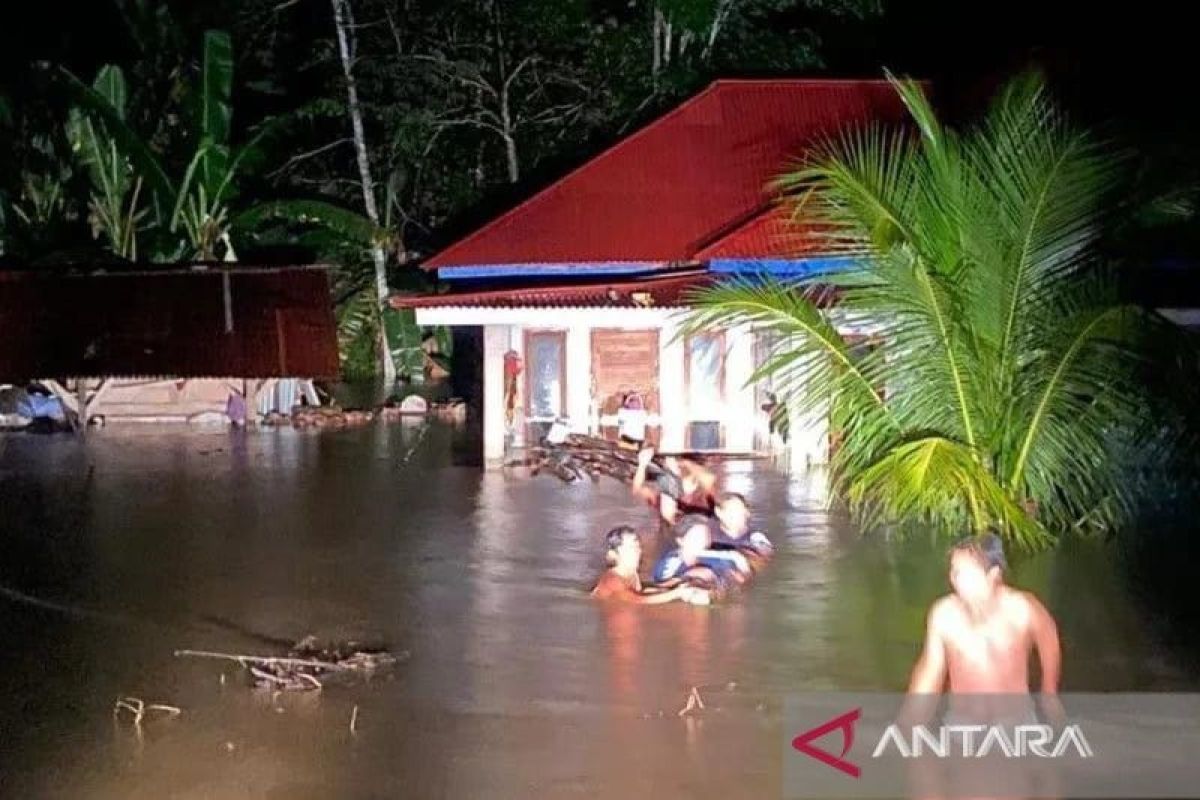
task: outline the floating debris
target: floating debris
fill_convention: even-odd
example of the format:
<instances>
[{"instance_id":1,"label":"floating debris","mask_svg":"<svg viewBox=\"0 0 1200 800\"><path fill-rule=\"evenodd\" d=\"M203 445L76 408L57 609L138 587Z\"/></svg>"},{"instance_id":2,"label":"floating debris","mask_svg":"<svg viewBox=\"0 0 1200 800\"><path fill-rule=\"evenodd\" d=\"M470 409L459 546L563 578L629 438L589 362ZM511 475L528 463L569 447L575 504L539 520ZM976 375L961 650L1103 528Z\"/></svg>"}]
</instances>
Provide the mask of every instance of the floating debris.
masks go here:
<instances>
[{"instance_id":1,"label":"floating debris","mask_svg":"<svg viewBox=\"0 0 1200 800\"><path fill-rule=\"evenodd\" d=\"M148 713L155 712L165 714L170 717L175 717L182 714L182 710L175 706L159 703L147 703L140 698L129 696L123 696L116 699L113 710L113 719L119 721L123 716L127 716L131 721L134 727L140 732L144 721Z\"/></svg>"},{"instance_id":2,"label":"floating debris","mask_svg":"<svg viewBox=\"0 0 1200 800\"><path fill-rule=\"evenodd\" d=\"M397 657L382 647L348 641L324 646L315 637L309 636L296 643L285 656L267 656L191 650L175 650L176 657L208 658L235 661L245 668L254 686L279 691L309 691L322 689L330 677L341 675L359 675L368 677L378 671L389 667L406 658L407 651Z\"/></svg>"},{"instance_id":3,"label":"floating debris","mask_svg":"<svg viewBox=\"0 0 1200 800\"><path fill-rule=\"evenodd\" d=\"M686 698L686 705L678 712L678 716L683 717L688 715L705 709L704 703L697 687L692 686Z\"/></svg>"}]
</instances>

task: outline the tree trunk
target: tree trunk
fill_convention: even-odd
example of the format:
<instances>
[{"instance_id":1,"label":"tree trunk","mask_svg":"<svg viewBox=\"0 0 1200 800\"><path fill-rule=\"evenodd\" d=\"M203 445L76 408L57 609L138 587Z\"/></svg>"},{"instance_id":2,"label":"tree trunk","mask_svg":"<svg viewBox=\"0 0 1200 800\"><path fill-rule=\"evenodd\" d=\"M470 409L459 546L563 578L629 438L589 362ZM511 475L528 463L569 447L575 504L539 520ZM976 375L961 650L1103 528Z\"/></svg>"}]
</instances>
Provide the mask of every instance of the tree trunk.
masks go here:
<instances>
[{"instance_id":1,"label":"tree trunk","mask_svg":"<svg viewBox=\"0 0 1200 800\"><path fill-rule=\"evenodd\" d=\"M662 64L662 53L661 49L662 41L662 31L665 21L661 10L655 7L653 14L652 35L653 44L652 63L652 79L655 86L657 86L658 76L660 72Z\"/></svg>"},{"instance_id":2,"label":"tree trunk","mask_svg":"<svg viewBox=\"0 0 1200 800\"><path fill-rule=\"evenodd\" d=\"M502 90L501 99L501 118L503 126L503 135L509 182L515 184L519 179L519 164L509 105L509 95L507 86Z\"/></svg>"},{"instance_id":3,"label":"tree trunk","mask_svg":"<svg viewBox=\"0 0 1200 800\"><path fill-rule=\"evenodd\" d=\"M705 62L710 60L716 41L722 26L731 10L733 0L719 0L710 28L706 43L702 53L702 57Z\"/></svg>"},{"instance_id":4,"label":"tree trunk","mask_svg":"<svg viewBox=\"0 0 1200 800\"><path fill-rule=\"evenodd\" d=\"M331 0L341 61L346 84L348 112L350 116L366 214L376 226L380 225L380 217L376 203L360 103L353 71L354 49L353 19L349 0ZM387 334L382 315L387 303L389 292L386 270L386 255L381 244L376 243L372 249L375 272L375 285L379 315L378 346L385 382L390 392L396 380L396 369L388 347Z\"/></svg>"},{"instance_id":5,"label":"tree trunk","mask_svg":"<svg viewBox=\"0 0 1200 800\"><path fill-rule=\"evenodd\" d=\"M500 113L502 125L502 137L504 141L506 162L509 182L515 184L519 179L519 166L514 135L514 127L511 114L509 89L511 80L523 65L519 65L510 77L505 56L505 43L499 2L492 2L494 40L496 49L496 62L498 78Z\"/></svg>"}]
</instances>

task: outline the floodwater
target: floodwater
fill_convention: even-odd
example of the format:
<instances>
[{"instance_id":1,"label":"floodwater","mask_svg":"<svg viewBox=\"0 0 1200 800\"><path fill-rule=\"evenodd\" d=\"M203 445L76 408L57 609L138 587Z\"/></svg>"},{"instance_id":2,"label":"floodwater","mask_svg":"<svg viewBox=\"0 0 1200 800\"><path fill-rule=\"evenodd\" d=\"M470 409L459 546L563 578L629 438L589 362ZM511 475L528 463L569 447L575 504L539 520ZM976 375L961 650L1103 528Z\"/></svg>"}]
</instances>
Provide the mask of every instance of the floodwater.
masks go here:
<instances>
[{"instance_id":1,"label":"floodwater","mask_svg":"<svg viewBox=\"0 0 1200 800\"><path fill-rule=\"evenodd\" d=\"M340 432L103 430L87 439L14 435L0 440L0 598L0 796L19 798L339 798L778 797L782 756L781 703L788 692L817 689L902 689L918 649L925 608L945 588L943 543L864 538L824 511L820 475L790 481L764 464L729 463L725 485L747 493L779 555L748 591L721 606L602 607L585 592L600 568L602 531L618 523L652 521L616 483L567 486L552 478L482 472L465 457L473 443L446 427L377 426ZM1197 689L1198 674L1099 544L1075 543L1014 565L1013 583L1036 591L1059 618L1065 651L1064 690ZM383 677L311 693L272 694L250 689L235 664L173 657L177 648L269 655L307 634L380 639L410 657ZM118 695L179 706L181 717L148 721L141 734L111 716ZM706 703L703 712L681 718L677 713L694 685ZM13 591L62 608L22 603Z\"/></svg>"}]
</instances>

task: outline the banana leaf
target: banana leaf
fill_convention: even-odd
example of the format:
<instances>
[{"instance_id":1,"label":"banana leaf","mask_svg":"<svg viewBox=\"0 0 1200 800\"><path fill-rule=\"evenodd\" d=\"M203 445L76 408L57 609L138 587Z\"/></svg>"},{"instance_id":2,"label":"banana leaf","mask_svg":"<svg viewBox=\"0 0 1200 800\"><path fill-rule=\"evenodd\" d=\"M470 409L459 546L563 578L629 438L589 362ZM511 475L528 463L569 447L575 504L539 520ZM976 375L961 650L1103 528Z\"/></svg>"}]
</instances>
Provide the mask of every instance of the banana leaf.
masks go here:
<instances>
[{"instance_id":1,"label":"banana leaf","mask_svg":"<svg viewBox=\"0 0 1200 800\"><path fill-rule=\"evenodd\" d=\"M209 143L199 166L199 181L205 188L207 197L217 198L229 171L230 153L229 147L232 111L231 101L233 69L233 52L229 33L222 31L210 30L205 32L200 91L197 100L196 132L198 140Z\"/></svg>"},{"instance_id":2,"label":"banana leaf","mask_svg":"<svg viewBox=\"0 0 1200 800\"><path fill-rule=\"evenodd\" d=\"M281 221L297 224L322 226L346 238L368 246L387 239L387 231L363 215L326 202L311 200L281 200L259 204L240 213L232 221L233 228L246 234L271 221Z\"/></svg>"},{"instance_id":3,"label":"banana leaf","mask_svg":"<svg viewBox=\"0 0 1200 800\"><path fill-rule=\"evenodd\" d=\"M387 307L382 312L389 350L398 374L416 383L422 382L424 378L425 352L422 347L423 337L421 328L416 322L414 309L395 309Z\"/></svg>"}]
</instances>

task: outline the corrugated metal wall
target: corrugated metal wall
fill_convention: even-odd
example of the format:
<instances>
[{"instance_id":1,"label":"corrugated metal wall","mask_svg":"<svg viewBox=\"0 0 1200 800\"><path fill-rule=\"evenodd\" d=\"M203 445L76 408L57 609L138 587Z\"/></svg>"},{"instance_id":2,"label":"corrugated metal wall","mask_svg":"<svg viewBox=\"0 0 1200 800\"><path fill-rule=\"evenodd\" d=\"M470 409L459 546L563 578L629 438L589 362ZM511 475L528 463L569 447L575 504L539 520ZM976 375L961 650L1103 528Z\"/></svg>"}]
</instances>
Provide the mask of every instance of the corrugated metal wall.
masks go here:
<instances>
[{"instance_id":1,"label":"corrugated metal wall","mask_svg":"<svg viewBox=\"0 0 1200 800\"><path fill-rule=\"evenodd\" d=\"M226 270L215 267L207 270L92 274L42 273L31 271L0 273L0 379L102 376L248 377L335 377L338 373L336 332L326 271L312 268Z\"/></svg>"}]
</instances>

